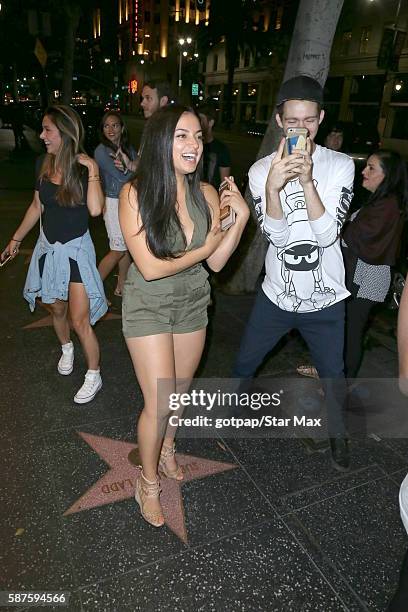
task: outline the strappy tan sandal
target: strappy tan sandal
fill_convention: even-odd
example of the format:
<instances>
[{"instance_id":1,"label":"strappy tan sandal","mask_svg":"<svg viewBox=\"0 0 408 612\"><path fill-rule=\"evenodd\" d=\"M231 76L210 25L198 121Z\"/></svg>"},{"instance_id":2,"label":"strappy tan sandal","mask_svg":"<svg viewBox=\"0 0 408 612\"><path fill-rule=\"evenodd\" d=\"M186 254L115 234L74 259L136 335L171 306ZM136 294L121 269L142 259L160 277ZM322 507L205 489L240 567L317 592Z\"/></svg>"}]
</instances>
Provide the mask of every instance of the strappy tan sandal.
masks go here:
<instances>
[{"instance_id":1,"label":"strappy tan sandal","mask_svg":"<svg viewBox=\"0 0 408 612\"><path fill-rule=\"evenodd\" d=\"M320 378L319 377L318 373L315 367L311 365L299 365L296 369L297 373L303 376L312 378L316 379Z\"/></svg>"},{"instance_id":2,"label":"strappy tan sandal","mask_svg":"<svg viewBox=\"0 0 408 612\"><path fill-rule=\"evenodd\" d=\"M162 512L145 510L145 505L148 498L155 498L159 499L161 489L160 488L160 483L158 478L152 482L146 479L142 471L136 482L135 493L135 499L138 504L139 505L142 517L151 525L158 528L164 525L165 521Z\"/></svg>"},{"instance_id":3,"label":"strappy tan sandal","mask_svg":"<svg viewBox=\"0 0 408 612\"><path fill-rule=\"evenodd\" d=\"M183 480L184 478L183 472L181 466L177 466L176 470L170 470L167 465L167 460L175 456L175 447L174 443L171 447L166 446L163 444L160 455L159 462L159 471L163 473L165 477L179 481Z\"/></svg>"}]
</instances>

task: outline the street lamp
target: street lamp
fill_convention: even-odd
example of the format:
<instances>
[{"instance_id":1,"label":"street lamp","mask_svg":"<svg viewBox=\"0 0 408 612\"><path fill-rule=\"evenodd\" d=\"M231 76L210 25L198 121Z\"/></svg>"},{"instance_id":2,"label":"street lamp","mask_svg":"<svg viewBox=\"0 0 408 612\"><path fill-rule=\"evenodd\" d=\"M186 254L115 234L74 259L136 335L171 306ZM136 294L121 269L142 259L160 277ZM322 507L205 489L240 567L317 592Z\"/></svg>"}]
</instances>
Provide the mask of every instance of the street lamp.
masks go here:
<instances>
[{"instance_id":1,"label":"street lamp","mask_svg":"<svg viewBox=\"0 0 408 612\"><path fill-rule=\"evenodd\" d=\"M185 44L189 45L193 42L191 37L187 37L186 39L180 37L178 41L179 45L179 71L178 86L178 90L179 96L180 96L182 84L182 59L183 57L187 57L188 53L187 51L183 51L183 47Z\"/></svg>"}]
</instances>

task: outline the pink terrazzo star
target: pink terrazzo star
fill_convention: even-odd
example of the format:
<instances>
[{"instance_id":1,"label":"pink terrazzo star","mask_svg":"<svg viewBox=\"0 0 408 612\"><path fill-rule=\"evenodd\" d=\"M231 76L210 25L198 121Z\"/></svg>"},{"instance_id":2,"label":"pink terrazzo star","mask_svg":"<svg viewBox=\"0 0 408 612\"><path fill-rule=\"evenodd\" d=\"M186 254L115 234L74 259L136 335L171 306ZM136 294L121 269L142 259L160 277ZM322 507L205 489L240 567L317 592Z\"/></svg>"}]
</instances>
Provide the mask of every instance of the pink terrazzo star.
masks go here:
<instances>
[{"instance_id":1,"label":"pink terrazzo star","mask_svg":"<svg viewBox=\"0 0 408 612\"><path fill-rule=\"evenodd\" d=\"M136 444L121 441L82 432L77 432L97 453L112 468L103 476L70 507L65 511L64 516L110 503L114 503L134 497L135 483L140 473L139 458ZM177 481L162 477L161 482L162 493L160 498L166 524L183 542L187 543L187 533L185 524L184 509L181 491L182 483L237 468L237 465L223 462L209 460L199 457L177 453L177 460L184 473L184 481Z\"/></svg>"},{"instance_id":2,"label":"pink terrazzo star","mask_svg":"<svg viewBox=\"0 0 408 612\"><path fill-rule=\"evenodd\" d=\"M47 316L42 318L34 322L24 326L22 329L34 329L44 327L53 327L52 316L50 315ZM113 320L122 319L121 315L109 312L107 312L99 321L99 323L108 321Z\"/></svg>"}]
</instances>

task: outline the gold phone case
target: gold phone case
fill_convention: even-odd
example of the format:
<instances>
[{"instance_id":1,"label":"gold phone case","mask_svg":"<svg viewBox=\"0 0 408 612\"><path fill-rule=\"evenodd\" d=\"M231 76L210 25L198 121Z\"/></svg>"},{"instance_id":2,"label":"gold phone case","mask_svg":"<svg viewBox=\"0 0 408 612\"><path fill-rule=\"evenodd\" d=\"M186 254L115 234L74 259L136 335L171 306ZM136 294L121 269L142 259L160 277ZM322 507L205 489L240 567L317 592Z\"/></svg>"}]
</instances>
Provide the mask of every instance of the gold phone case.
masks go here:
<instances>
[{"instance_id":1,"label":"gold phone case","mask_svg":"<svg viewBox=\"0 0 408 612\"><path fill-rule=\"evenodd\" d=\"M290 155L295 149L300 150L306 150L306 141L308 134L308 130L305 128L298 128L295 127L291 128L287 128L286 135L284 153L285 156Z\"/></svg>"},{"instance_id":2,"label":"gold phone case","mask_svg":"<svg viewBox=\"0 0 408 612\"><path fill-rule=\"evenodd\" d=\"M220 209L220 225L222 232L230 228L235 222L236 218L236 214L234 210L228 205L227 205ZM219 188L219 195L221 196L222 192L226 189L231 189L227 181L223 181Z\"/></svg>"}]
</instances>

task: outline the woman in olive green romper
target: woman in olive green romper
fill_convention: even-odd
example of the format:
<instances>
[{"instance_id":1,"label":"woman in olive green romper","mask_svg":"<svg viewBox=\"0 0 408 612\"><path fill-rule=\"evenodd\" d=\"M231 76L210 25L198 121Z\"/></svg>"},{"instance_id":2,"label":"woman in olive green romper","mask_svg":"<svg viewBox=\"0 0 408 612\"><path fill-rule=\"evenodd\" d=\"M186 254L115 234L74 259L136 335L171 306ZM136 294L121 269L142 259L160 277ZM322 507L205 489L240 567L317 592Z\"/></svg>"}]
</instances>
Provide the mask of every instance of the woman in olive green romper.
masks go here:
<instances>
[{"instance_id":1,"label":"woman in olive green romper","mask_svg":"<svg viewBox=\"0 0 408 612\"><path fill-rule=\"evenodd\" d=\"M144 399L144 407L138 421L138 445L143 469L137 482L135 496L145 520L157 527L165 524L159 497L158 463L165 477L182 480L183 473L175 458L174 442L175 430L169 426L168 393L186 391L201 360L205 339L210 289L206 272L201 262L206 261L211 270L220 271L238 244L249 215L248 207L231 179L230 190L222 193L221 206L230 205L236 213L236 222L229 230L221 233L219 225L220 197L211 185L200 183L198 169L203 149L201 126L194 110L179 106L169 106L158 111L148 120L143 134L135 179L121 190L119 215L121 227L127 245L134 262L129 271L123 294L123 330ZM158 405L159 380L166 380L166 401L164 406Z\"/></svg>"}]
</instances>

